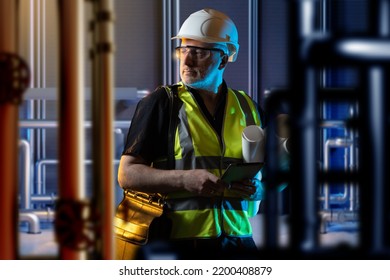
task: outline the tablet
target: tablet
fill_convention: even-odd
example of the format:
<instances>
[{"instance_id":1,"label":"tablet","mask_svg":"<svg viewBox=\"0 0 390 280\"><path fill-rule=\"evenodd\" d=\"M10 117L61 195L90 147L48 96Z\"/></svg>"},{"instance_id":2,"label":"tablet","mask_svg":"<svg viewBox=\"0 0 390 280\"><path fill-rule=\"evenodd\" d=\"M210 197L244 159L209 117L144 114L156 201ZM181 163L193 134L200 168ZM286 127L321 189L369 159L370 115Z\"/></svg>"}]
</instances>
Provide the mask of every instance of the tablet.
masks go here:
<instances>
[{"instance_id":1,"label":"tablet","mask_svg":"<svg viewBox=\"0 0 390 280\"><path fill-rule=\"evenodd\" d=\"M263 166L265 164L262 162L255 162L251 163L234 163L229 165L228 167L225 171L221 178L224 182L229 183L246 179L250 179L254 177Z\"/></svg>"}]
</instances>

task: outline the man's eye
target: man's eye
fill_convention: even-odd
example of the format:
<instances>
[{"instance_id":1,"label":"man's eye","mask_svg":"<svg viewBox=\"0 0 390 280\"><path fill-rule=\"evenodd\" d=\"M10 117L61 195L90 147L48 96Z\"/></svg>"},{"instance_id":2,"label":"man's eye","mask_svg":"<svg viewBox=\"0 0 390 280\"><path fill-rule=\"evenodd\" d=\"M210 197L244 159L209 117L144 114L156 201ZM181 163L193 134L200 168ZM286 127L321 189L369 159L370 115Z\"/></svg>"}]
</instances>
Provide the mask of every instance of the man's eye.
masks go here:
<instances>
[{"instance_id":1,"label":"man's eye","mask_svg":"<svg viewBox=\"0 0 390 280\"><path fill-rule=\"evenodd\" d=\"M202 57L206 56L206 51L202 50L198 50L200 49L196 50L196 54L200 57Z\"/></svg>"}]
</instances>

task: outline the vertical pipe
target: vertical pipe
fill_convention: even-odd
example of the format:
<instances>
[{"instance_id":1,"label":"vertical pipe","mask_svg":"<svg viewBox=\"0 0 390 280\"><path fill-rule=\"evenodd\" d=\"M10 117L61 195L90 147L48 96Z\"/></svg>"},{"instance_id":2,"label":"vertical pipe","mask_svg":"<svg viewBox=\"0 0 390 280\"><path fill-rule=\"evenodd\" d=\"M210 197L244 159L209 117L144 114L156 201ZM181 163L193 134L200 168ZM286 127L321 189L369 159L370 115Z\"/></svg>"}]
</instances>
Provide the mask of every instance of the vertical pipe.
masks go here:
<instances>
[{"instance_id":1,"label":"vertical pipe","mask_svg":"<svg viewBox=\"0 0 390 280\"><path fill-rule=\"evenodd\" d=\"M369 98L369 109L370 113L369 123L371 139L372 166L374 167L372 171L372 193L373 191L372 202L372 239L371 241L373 253L379 253L384 247L384 230L383 226L386 221L383 210L385 205L383 193L385 185L385 172L386 160L384 154L385 149L386 149L384 140L385 132L385 125L386 115L384 111L384 108L386 92L384 86L384 81L385 77L383 68L374 67L369 70L369 81L370 85Z\"/></svg>"},{"instance_id":2,"label":"vertical pipe","mask_svg":"<svg viewBox=\"0 0 390 280\"><path fill-rule=\"evenodd\" d=\"M46 10L47 9L46 4L46 0L41 0L40 11L41 15L40 24L40 35L41 33L40 40L40 58L41 62L40 63L41 67L40 71L41 73L41 77L40 84L42 88L46 88L46 26L47 22L46 21L47 17ZM46 129L42 128L40 131L40 139L41 141L40 146L41 146L39 158L44 160L46 157ZM46 119L46 100L40 100L40 113L39 118ZM44 180L46 180L46 169L43 170L44 176ZM46 189L43 189L43 193L46 193Z\"/></svg>"},{"instance_id":3,"label":"vertical pipe","mask_svg":"<svg viewBox=\"0 0 390 280\"><path fill-rule=\"evenodd\" d=\"M34 64L33 57L33 25L34 27L33 18L33 13L34 9L31 0L18 0L18 53L27 61L28 65L32 68ZM25 107L23 107L26 112L26 119L34 119L34 100L27 100ZM34 147L34 130L28 129L30 130L26 130L26 137L29 143L30 147ZM33 70L30 75L32 77L30 87L34 87ZM34 172L31 172L31 181L34 182ZM34 152L32 148L30 157L34 158Z\"/></svg>"},{"instance_id":4,"label":"vertical pipe","mask_svg":"<svg viewBox=\"0 0 390 280\"><path fill-rule=\"evenodd\" d=\"M279 166L277 146L278 140L276 136L277 135L276 124L276 118L277 106L280 99L276 96L271 94L267 99L266 105L267 103L266 109L269 115L269 122L267 128L266 150L267 152L267 164L266 168L267 178L265 192L265 232L266 248L271 252L278 247L278 243L279 229L278 224L279 220L278 209L279 203L278 198L277 185L278 169Z\"/></svg>"},{"instance_id":5,"label":"vertical pipe","mask_svg":"<svg viewBox=\"0 0 390 280\"><path fill-rule=\"evenodd\" d=\"M59 59L59 126L59 137L60 141L59 146L59 197L64 203L64 207L74 215L82 215L76 212L75 204L85 198L84 162L83 158L85 154L84 139L84 128L83 124L84 120L84 46L83 42L84 20L84 2L79 0L58 0L59 16ZM60 243L60 259L78 259L85 258L85 251ZM58 212L61 209L57 209L57 222L61 222ZM72 237L78 233L75 232L68 232ZM63 233L57 231L57 236Z\"/></svg>"},{"instance_id":6,"label":"vertical pipe","mask_svg":"<svg viewBox=\"0 0 390 280\"><path fill-rule=\"evenodd\" d=\"M386 121L389 108L387 94L389 87L388 79L390 71L390 67L387 66L382 69L382 84L383 88L379 96L374 97L378 106L382 106L379 113L378 111L376 116L381 118L378 131L381 135L381 141L379 149L382 151L378 160L378 164L381 164L381 169L376 172L383 172L375 174L381 178L381 185L376 188L375 201L379 199L381 200L377 209L380 211L377 223L381 225L382 244L376 244L378 251L383 252L386 248L388 251L390 244L390 240L389 235L390 231L390 227L387 216L390 211L390 208L386 202L385 198L387 198L390 192L388 189L389 182L388 168L388 164L386 159L389 152L388 144L389 134L387 128L388 126ZM380 22L379 31L379 36L388 39L390 38L390 0L380 0L379 18Z\"/></svg>"},{"instance_id":7,"label":"vertical pipe","mask_svg":"<svg viewBox=\"0 0 390 280\"><path fill-rule=\"evenodd\" d=\"M355 130L353 129L348 129L348 134L350 135L350 139L351 145L349 148L349 171L353 172L357 170L356 154L355 151L357 148L357 142L356 138L357 134ZM350 182L349 185L349 197L350 201L349 208L350 211L355 211L357 208L357 204L356 202L357 198L356 193L357 193L356 189L360 186L354 182ZM350 107L350 113L349 117L351 118L355 118L357 114L355 111L356 104L354 102Z\"/></svg>"},{"instance_id":8,"label":"vertical pipe","mask_svg":"<svg viewBox=\"0 0 390 280\"><path fill-rule=\"evenodd\" d=\"M361 94L361 103L366 105L361 107L361 114L360 118L368 124L362 127L360 147L369 147L369 149L362 149L359 155L360 170L361 193L360 197L361 201L360 215L361 217L361 245L363 250L369 254L380 254L383 249L385 237L384 234L384 226L386 223L386 217L383 212L385 205L385 191L386 183L385 178L386 174L386 162L385 155L387 150L384 139L385 134L384 127L386 119L384 113L385 99L384 74L383 67L370 67L365 71L366 79L363 83L365 90Z\"/></svg>"},{"instance_id":9,"label":"vertical pipe","mask_svg":"<svg viewBox=\"0 0 390 280\"><path fill-rule=\"evenodd\" d=\"M388 153L386 134L386 114L388 83L387 82L389 72L389 68L385 66L373 65L364 70L363 93L361 93L361 104L365 104L361 108L361 119L368 124L361 127L361 147L369 147L369 149L362 149L359 153L360 158L359 163L361 165L359 169L363 171L361 175L362 188L360 197L361 201L361 206L360 210L362 230L361 235L361 241L362 247L367 253L379 255L384 251L388 237L386 231L388 220L386 210L386 199L388 195L387 163L386 156ZM373 0L368 3L370 31L369 35L382 38L388 38L390 34L388 26L389 20L389 8L388 1L380 0Z\"/></svg>"},{"instance_id":10,"label":"vertical pipe","mask_svg":"<svg viewBox=\"0 0 390 280\"><path fill-rule=\"evenodd\" d=\"M302 210L303 208L302 216L305 226L302 243L302 249L312 250L316 248L318 239L317 234L317 206L316 204L318 195L317 194L318 185L317 182L317 165L316 161L317 151L317 134L316 128L317 112L316 83L315 70L310 68L306 70L304 83L305 81L306 83L304 90L304 102L300 120L303 125L299 133L301 142L304 146L301 152L302 158L300 179L301 177L302 179L303 194L301 204L303 201Z\"/></svg>"},{"instance_id":11,"label":"vertical pipe","mask_svg":"<svg viewBox=\"0 0 390 280\"><path fill-rule=\"evenodd\" d=\"M328 17L329 11L329 4L327 0L320 0L320 29L323 34L329 31ZM326 143L328 136L328 129L324 129L320 131L320 137L323 148L320 152L319 157L323 159L326 163L328 155L324 152L324 148L326 148ZM321 74L321 82L320 86L323 88L330 86L327 79L328 74L329 70L323 69ZM321 104L321 113L322 119L327 120L327 103L324 99ZM325 200L324 205L325 210L327 206L327 201L329 190L329 184L325 183L323 186Z\"/></svg>"},{"instance_id":12,"label":"vertical pipe","mask_svg":"<svg viewBox=\"0 0 390 280\"><path fill-rule=\"evenodd\" d=\"M33 39L34 49L34 54L35 66L34 70L35 74L35 87L41 87L41 58L40 60L41 54L41 10L40 8L41 0L35 0L33 5L34 11L33 9L34 17L34 35Z\"/></svg>"},{"instance_id":13,"label":"vertical pipe","mask_svg":"<svg viewBox=\"0 0 390 280\"><path fill-rule=\"evenodd\" d=\"M259 101L259 96L260 90L258 86L259 75L258 71L259 59L260 55L258 46L259 44L259 39L258 39L260 35L259 30L260 30L259 25L259 3L255 0L249 0L248 6L249 8L249 17L248 24L249 24L248 28L249 36L248 41L249 39L248 47L249 45L248 56L248 71L249 75L248 84L249 93L253 99L257 102Z\"/></svg>"},{"instance_id":14,"label":"vertical pipe","mask_svg":"<svg viewBox=\"0 0 390 280\"><path fill-rule=\"evenodd\" d=\"M324 171L328 171L329 167L329 160L330 146L329 148L330 142L332 140L328 139L329 140L325 141L324 150ZM324 184L324 202L323 209L325 210L329 210L329 208L330 202L329 204L330 196L329 184L330 183L326 182Z\"/></svg>"},{"instance_id":15,"label":"vertical pipe","mask_svg":"<svg viewBox=\"0 0 390 280\"><path fill-rule=\"evenodd\" d=\"M100 235L103 239L98 243L101 248L96 248L96 256L103 259L114 259L113 233L112 228L114 213L114 171L113 163L114 157L114 129L113 125L114 119L114 69L113 65L114 57L114 42L113 25L114 13L113 0L99 0L94 2L93 1L95 18L93 34L94 42L93 67L93 93L92 97L93 115L93 151L94 193L94 205L100 216L102 225Z\"/></svg>"},{"instance_id":16,"label":"vertical pipe","mask_svg":"<svg viewBox=\"0 0 390 280\"><path fill-rule=\"evenodd\" d=\"M0 239L0 259L15 259L17 256L17 223L18 219L17 196L17 185L18 187L17 172L18 164L16 155L18 151L18 107L11 103L2 103L0 106L0 194L0 202L2 206L0 213L0 225L2 232L2 236ZM0 0L0 52L16 53L16 1L12 0Z\"/></svg>"},{"instance_id":17,"label":"vertical pipe","mask_svg":"<svg viewBox=\"0 0 390 280\"><path fill-rule=\"evenodd\" d=\"M18 0L18 49L20 54L27 62L31 66L33 66L33 44L32 46L33 38L33 9L32 5L31 0ZM33 85L33 79L32 77L31 85ZM30 76L33 77L33 71Z\"/></svg>"},{"instance_id":18,"label":"vertical pipe","mask_svg":"<svg viewBox=\"0 0 390 280\"><path fill-rule=\"evenodd\" d=\"M314 32L314 25L315 5L314 1L306 0L289 1L290 5L291 24L290 55L291 60L290 67L292 90L294 94L291 113L292 125L292 135L291 140L292 144L291 159L291 174L294 174L291 181L292 197L292 244L297 252L313 251L318 245L317 225L318 221L317 216L317 207L316 205L318 188L317 181L317 165L316 161L317 151L316 122L317 118L316 77L316 73L314 69L307 65L308 61L302 61L302 47L306 38Z\"/></svg>"},{"instance_id":19,"label":"vertical pipe","mask_svg":"<svg viewBox=\"0 0 390 280\"><path fill-rule=\"evenodd\" d=\"M163 13L163 30L162 34L163 50L163 84L172 84L178 82L179 74L178 61L173 59L173 52L171 36L172 37L177 34L179 28L180 22L180 0L164 0L162 9Z\"/></svg>"},{"instance_id":20,"label":"vertical pipe","mask_svg":"<svg viewBox=\"0 0 390 280\"><path fill-rule=\"evenodd\" d=\"M31 149L30 144L28 141L24 140L19 140L19 145L21 153L23 156L23 168L24 172L23 181L23 188L21 192L20 208L23 209L30 209L31 207Z\"/></svg>"},{"instance_id":21,"label":"vertical pipe","mask_svg":"<svg viewBox=\"0 0 390 280\"><path fill-rule=\"evenodd\" d=\"M163 3L163 33L162 31L163 39L162 37L163 43L163 84L170 84L172 81L172 62L171 64L172 58L172 49L170 40L172 33L171 34L172 26L172 5L171 0L164 0Z\"/></svg>"},{"instance_id":22,"label":"vertical pipe","mask_svg":"<svg viewBox=\"0 0 390 280\"><path fill-rule=\"evenodd\" d=\"M178 33L180 26L180 0L175 0L173 4L173 12L172 31L172 35L176 35ZM175 58L176 57L172 56L173 53L173 49L172 49L170 57L170 62L174 65L172 73L173 76L172 83L176 83L179 82L180 78L179 67L179 61L173 58ZM172 39L170 43L172 46ZM176 41L177 43L177 40L173 40Z\"/></svg>"}]
</instances>

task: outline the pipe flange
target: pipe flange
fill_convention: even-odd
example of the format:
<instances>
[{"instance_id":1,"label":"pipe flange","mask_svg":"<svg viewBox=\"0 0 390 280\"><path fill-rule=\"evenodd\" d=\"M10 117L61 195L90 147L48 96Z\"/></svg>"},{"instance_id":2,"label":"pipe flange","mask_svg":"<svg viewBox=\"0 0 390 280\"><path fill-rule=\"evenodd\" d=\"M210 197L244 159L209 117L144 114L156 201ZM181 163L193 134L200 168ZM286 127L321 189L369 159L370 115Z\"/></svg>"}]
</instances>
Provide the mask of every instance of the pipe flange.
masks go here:
<instances>
[{"instance_id":1,"label":"pipe flange","mask_svg":"<svg viewBox=\"0 0 390 280\"><path fill-rule=\"evenodd\" d=\"M22 95L29 86L30 82L30 72L29 68L27 64L21 57L16 54L3 52L0 52L0 104L11 103L19 105L22 101Z\"/></svg>"},{"instance_id":2,"label":"pipe flange","mask_svg":"<svg viewBox=\"0 0 390 280\"><path fill-rule=\"evenodd\" d=\"M84 250L93 247L96 241L97 230L96 221L98 220L92 213L90 202L84 201L78 201L61 199L57 202L56 209L55 229L57 242L62 245L76 250Z\"/></svg>"}]
</instances>

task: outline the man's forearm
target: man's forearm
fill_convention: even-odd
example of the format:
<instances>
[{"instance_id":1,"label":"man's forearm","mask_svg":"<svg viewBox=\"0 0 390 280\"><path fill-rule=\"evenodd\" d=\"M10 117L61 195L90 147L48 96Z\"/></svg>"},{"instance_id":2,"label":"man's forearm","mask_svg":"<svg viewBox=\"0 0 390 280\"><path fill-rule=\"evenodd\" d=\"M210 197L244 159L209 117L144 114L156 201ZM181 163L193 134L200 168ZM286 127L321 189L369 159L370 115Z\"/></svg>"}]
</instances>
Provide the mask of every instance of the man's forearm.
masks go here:
<instances>
[{"instance_id":1,"label":"man's forearm","mask_svg":"<svg viewBox=\"0 0 390 280\"><path fill-rule=\"evenodd\" d=\"M179 170L164 170L156 169L146 165L142 164L132 164L125 166L122 165L126 163L121 162L121 166L119 167L118 178L119 185L124 189L131 189L136 191L151 192L157 192L166 193L183 189L183 171Z\"/></svg>"}]
</instances>

